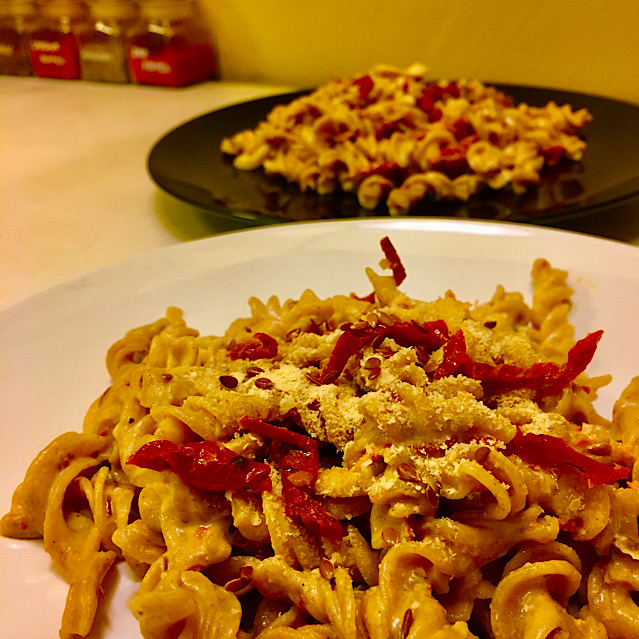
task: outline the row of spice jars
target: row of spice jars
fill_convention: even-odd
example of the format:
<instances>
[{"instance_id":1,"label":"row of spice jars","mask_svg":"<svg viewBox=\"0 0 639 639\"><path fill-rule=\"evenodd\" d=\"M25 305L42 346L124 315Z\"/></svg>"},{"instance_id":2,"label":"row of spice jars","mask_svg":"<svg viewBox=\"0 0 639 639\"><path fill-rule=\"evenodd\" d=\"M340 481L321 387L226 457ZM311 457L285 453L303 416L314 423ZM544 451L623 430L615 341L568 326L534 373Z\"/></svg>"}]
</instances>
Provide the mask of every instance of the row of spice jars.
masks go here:
<instances>
[{"instance_id":1,"label":"row of spice jars","mask_svg":"<svg viewBox=\"0 0 639 639\"><path fill-rule=\"evenodd\" d=\"M205 26L196 3L192 0L72 0L0 0L0 73L16 75L34 75L47 78L118 82L135 82L139 84L179 87L218 77L217 59L210 32Z\"/></svg>"}]
</instances>

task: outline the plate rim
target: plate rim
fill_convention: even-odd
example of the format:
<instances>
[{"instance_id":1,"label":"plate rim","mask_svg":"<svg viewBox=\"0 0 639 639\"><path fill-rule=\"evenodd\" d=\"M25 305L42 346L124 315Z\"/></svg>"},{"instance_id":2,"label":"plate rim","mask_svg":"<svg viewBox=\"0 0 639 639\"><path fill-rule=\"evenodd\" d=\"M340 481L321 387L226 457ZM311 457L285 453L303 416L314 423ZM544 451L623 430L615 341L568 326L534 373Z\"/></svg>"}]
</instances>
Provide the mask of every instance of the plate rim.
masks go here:
<instances>
[{"instance_id":1,"label":"plate rim","mask_svg":"<svg viewBox=\"0 0 639 639\"><path fill-rule=\"evenodd\" d=\"M639 247L621 240L592 235L584 232L547 226L495 220L475 220L440 217L394 217L312 220L264 225L230 230L202 238L155 248L109 264L89 269L0 307L0 327L4 322L7 315L18 312L30 304L42 303L43 298L64 294L81 287L88 280L114 274L128 266L152 262L160 255L178 256L220 241L231 241L256 234L276 234L300 231L311 233L310 227L348 226L366 228L376 226L392 228L405 226L418 227L420 232L435 232L439 233L452 231L464 235L491 235L490 230L497 234L523 238L562 237L594 246L605 247L618 253L626 254L639 261ZM639 282L639 270L636 277Z\"/></svg>"}]
</instances>

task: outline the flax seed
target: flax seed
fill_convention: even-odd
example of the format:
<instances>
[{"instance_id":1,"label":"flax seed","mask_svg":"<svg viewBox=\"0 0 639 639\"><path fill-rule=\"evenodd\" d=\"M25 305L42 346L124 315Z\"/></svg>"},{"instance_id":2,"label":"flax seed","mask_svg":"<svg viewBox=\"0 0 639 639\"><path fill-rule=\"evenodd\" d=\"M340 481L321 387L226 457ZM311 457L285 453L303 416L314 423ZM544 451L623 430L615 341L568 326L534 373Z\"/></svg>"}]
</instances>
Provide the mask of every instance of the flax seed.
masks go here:
<instances>
[{"instance_id":1,"label":"flax seed","mask_svg":"<svg viewBox=\"0 0 639 639\"><path fill-rule=\"evenodd\" d=\"M401 463L397 468L398 475L402 479L410 482L419 481L419 477L415 469L411 464L407 463Z\"/></svg>"},{"instance_id":2,"label":"flax seed","mask_svg":"<svg viewBox=\"0 0 639 639\"><path fill-rule=\"evenodd\" d=\"M610 444L606 443L602 443L593 446L589 448L587 452L593 455L600 456L606 456L611 454L612 448Z\"/></svg>"},{"instance_id":3,"label":"flax seed","mask_svg":"<svg viewBox=\"0 0 639 639\"><path fill-rule=\"evenodd\" d=\"M378 317L382 324L389 327L394 325L395 321L391 316L386 313L382 311L378 311Z\"/></svg>"},{"instance_id":4,"label":"flax seed","mask_svg":"<svg viewBox=\"0 0 639 639\"><path fill-rule=\"evenodd\" d=\"M265 390L273 388L274 384L273 383L270 379L263 377L258 377L255 381L255 386L258 388Z\"/></svg>"},{"instance_id":5,"label":"flax seed","mask_svg":"<svg viewBox=\"0 0 639 639\"><path fill-rule=\"evenodd\" d=\"M367 370L371 370L379 367L381 363L381 361L379 357L372 356L372 357L367 358L363 363L363 368Z\"/></svg>"},{"instance_id":6,"label":"flax seed","mask_svg":"<svg viewBox=\"0 0 639 639\"><path fill-rule=\"evenodd\" d=\"M399 536L396 530L390 527L387 527L382 530L381 535L383 542L387 544L394 544L398 542Z\"/></svg>"},{"instance_id":7,"label":"flax seed","mask_svg":"<svg viewBox=\"0 0 639 639\"><path fill-rule=\"evenodd\" d=\"M219 379L220 383L226 388L231 389L238 387L238 382L237 378L231 375L221 375Z\"/></svg>"},{"instance_id":8,"label":"flax seed","mask_svg":"<svg viewBox=\"0 0 639 639\"><path fill-rule=\"evenodd\" d=\"M378 367L371 370L368 376L368 379L371 380L378 378L381 373L381 369L382 368Z\"/></svg>"},{"instance_id":9,"label":"flax seed","mask_svg":"<svg viewBox=\"0 0 639 639\"><path fill-rule=\"evenodd\" d=\"M405 612L403 617L400 635L401 639L405 639L408 637L413 621L413 616L412 609L408 608Z\"/></svg>"},{"instance_id":10,"label":"flax seed","mask_svg":"<svg viewBox=\"0 0 639 639\"><path fill-rule=\"evenodd\" d=\"M329 581L334 577L335 573L335 569L333 563L325 557L321 557L319 565L319 569L321 576L325 579Z\"/></svg>"}]
</instances>

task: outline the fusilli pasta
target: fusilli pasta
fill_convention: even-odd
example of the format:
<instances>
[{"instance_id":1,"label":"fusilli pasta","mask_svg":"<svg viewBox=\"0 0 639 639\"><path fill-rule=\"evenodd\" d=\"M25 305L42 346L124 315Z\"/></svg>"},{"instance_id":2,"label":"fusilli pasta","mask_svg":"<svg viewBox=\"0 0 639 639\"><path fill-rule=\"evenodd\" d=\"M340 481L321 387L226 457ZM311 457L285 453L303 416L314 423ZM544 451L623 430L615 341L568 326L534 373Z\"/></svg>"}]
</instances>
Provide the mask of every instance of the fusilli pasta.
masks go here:
<instances>
[{"instance_id":1,"label":"fusilli pasta","mask_svg":"<svg viewBox=\"0 0 639 639\"><path fill-rule=\"evenodd\" d=\"M400 290L406 272L388 237L382 239L384 273L366 269L374 292L365 297L337 295L322 300L309 289L296 300L250 299L251 316L235 320L223 336L202 336L186 324L179 309L170 307L165 317L127 333L108 350L107 365L113 383L88 409L82 431L60 434L32 463L0 525L3 536L44 539L44 548L70 587L60 637L86 636L94 624L106 575L117 561L126 561L141 581L129 605L146 639L412 639L529 638L630 639L639 637L639 492L637 488L639 377L630 383L607 420L592 407L597 390L608 378L589 378L585 373L602 332L597 331L576 340L567 318L572 293L565 273L539 258L532 267L533 301L498 286L491 300L471 305L449 292L432 302L413 299Z\"/></svg>"},{"instance_id":2,"label":"fusilli pasta","mask_svg":"<svg viewBox=\"0 0 639 639\"><path fill-rule=\"evenodd\" d=\"M556 164L562 157L579 162L587 145L577 134L592 118L586 109L573 110L569 104L559 105L552 101L541 108L522 103L515 105L508 95L478 81L438 82L428 81L424 66L416 64L403 71L389 66L378 66L355 78L334 80L310 93L275 107L255 129L243 130L221 141L221 152L233 156L236 169L250 171L261 167L266 174L282 176L302 189L324 194L340 189L355 194L362 208L373 209L383 202L391 215L409 214L427 195L436 199L466 201L481 188L500 189L508 186L518 193L539 182L542 166Z\"/></svg>"}]
</instances>

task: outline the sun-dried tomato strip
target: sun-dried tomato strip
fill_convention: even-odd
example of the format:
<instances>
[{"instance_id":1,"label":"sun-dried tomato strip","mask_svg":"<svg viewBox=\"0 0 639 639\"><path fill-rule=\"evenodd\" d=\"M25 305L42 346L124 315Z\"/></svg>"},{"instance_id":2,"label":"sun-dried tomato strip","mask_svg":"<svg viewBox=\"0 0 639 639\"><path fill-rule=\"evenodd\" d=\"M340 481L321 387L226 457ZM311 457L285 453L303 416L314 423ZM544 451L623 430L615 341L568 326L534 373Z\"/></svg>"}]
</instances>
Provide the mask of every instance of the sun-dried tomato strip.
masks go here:
<instances>
[{"instance_id":1,"label":"sun-dried tomato strip","mask_svg":"<svg viewBox=\"0 0 639 639\"><path fill-rule=\"evenodd\" d=\"M444 360L435 371L433 377L437 379L451 375L460 374L481 381L484 391L490 394L496 394L524 388L534 389L541 397L559 393L585 369L592 359L603 331L599 330L589 334L574 345L569 351L566 363L561 365L551 362L539 362L525 369L509 364L492 365L475 362L468 356L463 334L460 330L454 334L444 347Z\"/></svg>"},{"instance_id":2,"label":"sun-dried tomato strip","mask_svg":"<svg viewBox=\"0 0 639 639\"><path fill-rule=\"evenodd\" d=\"M503 365L496 370L482 376L482 382L484 387L499 389L505 384L515 387L532 387L543 395L552 395L560 392L581 373L586 369L594 356L598 344L603 334L603 330L598 330L579 340L569 351L566 363L562 365L557 365L551 362L537 363L526 369L520 374Z\"/></svg>"},{"instance_id":3,"label":"sun-dried tomato strip","mask_svg":"<svg viewBox=\"0 0 639 639\"><path fill-rule=\"evenodd\" d=\"M527 462L540 467L553 467L565 472L578 472L583 474L589 488L602 484L609 484L628 478L629 469L618 465L612 467L577 451L571 447L561 438L543 434L535 434L531 433L523 434L518 430L515 436L508 445L509 451L517 455Z\"/></svg>"},{"instance_id":4,"label":"sun-dried tomato strip","mask_svg":"<svg viewBox=\"0 0 639 639\"><path fill-rule=\"evenodd\" d=\"M231 359L244 359L253 360L274 358L278 352L278 344L276 339L265 333L255 333L252 339L237 345L228 352Z\"/></svg>"},{"instance_id":5,"label":"sun-dried tomato strip","mask_svg":"<svg viewBox=\"0 0 639 639\"><path fill-rule=\"evenodd\" d=\"M395 283L398 287L406 279L406 272L404 267L398 254L389 237L385 236L380 240L380 245L384 254L390 265Z\"/></svg>"},{"instance_id":6,"label":"sun-dried tomato strip","mask_svg":"<svg viewBox=\"0 0 639 639\"><path fill-rule=\"evenodd\" d=\"M458 142L464 139L474 135L476 133L474 128L470 122L464 118L459 118L447 127L453 134L455 138Z\"/></svg>"},{"instance_id":7,"label":"sun-dried tomato strip","mask_svg":"<svg viewBox=\"0 0 639 639\"><path fill-rule=\"evenodd\" d=\"M354 80L353 84L358 87L359 91L359 99L364 100L367 98L374 87L374 82L370 75L364 75Z\"/></svg>"},{"instance_id":8,"label":"sun-dried tomato strip","mask_svg":"<svg viewBox=\"0 0 639 639\"><path fill-rule=\"evenodd\" d=\"M321 384L328 383L337 379L343 370L351 356L358 352L371 342L376 336L380 334L379 329L371 327L366 327L357 331L349 327L343 328L343 332L339 337L331 354L329 360L322 370L319 380Z\"/></svg>"},{"instance_id":9,"label":"sun-dried tomato strip","mask_svg":"<svg viewBox=\"0 0 639 639\"><path fill-rule=\"evenodd\" d=\"M339 521L321 504L314 499L304 490L295 486L283 477L283 495L286 514L292 517L297 518L313 533L334 542L339 542L343 535L343 530Z\"/></svg>"},{"instance_id":10,"label":"sun-dried tomato strip","mask_svg":"<svg viewBox=\"0 0 639 639\"><path fill-rule=\"evenodd\" d=\"M375 302L375 294L376 293L372 292L365 296L359 296L355 293L351 291L350 296L350 297L357 300L362 301L368 302L372 304Z\"/></svg>"},{"instance_id":11,"label":"sun-dried tomato strip","mask_svg":"<svg viewBox=\"0 0 639 639\"><path fill-rule=\"evenodd\" d=\"M471 135L459 141L443 146L440 150L439 156L433 159L430 166L431 170L442 172L452 178L456 177L468 171L467 155L469 147L479 139L477 135Z\"/></svg>"},{"instance_id":12,"label":"sun-dried tomato strip","mask_svg":"<svg viewBox=\"0 0 639 639\"><path fill-rule=\"evenodd\" d=\"M432 353L447 342L449 334L448 328L444 320L439 319L421 324L414 322L396 322L391 326L385 327L383 334L392 339L399 345L403 347L421 347Z\"/></svg>"},{"instance_id":13,"label":"sun-dried tomato strip","mask_svg":"<svg viewBox=\"0 0 639 639\"><path fill-rule=\"evenodd\" d=\"M227 448L212 441L193 442L179 445L167 440L157 440L145 443L129 458L128 463L140 467L159 471L172 470L187 484L206 490L215 491L243 488L249 488L261 491L271 490L270 468L267 464L255 461L236 454Z\"/></svg>"},{"instance_id":14,"label":"sun-dried tomato strip","mask_svg":"<svg viewBox=\"0 0 639 639\"><path fill-rule=\"evenodd\" d=\"M312 488L319 471L318 440L270 423L245 416L239 422L242 427L271 440L270 461L280 469L282 481L282 495L286 514L290 517L299 520L310 532L337 543L344 536L341 524L324 506L314 499ZM300 486L297 482L300 478L304 480Z\"/></svg>"},{"instance_id":15,"label":"sun-dried tomato strip","mask_svg":"<svg viewBox=\"0 0 639 639\"><path fill-rule=\"evenodd\" d=\"M550 146L542 150L542 153L546 161L549 166L553 166L557 164L564 157L565 153L565 148L560 145L553 145L555 146Z\"/></svg>"},{"instance_id":16,"label":"sun-dried tomato strip","mask_svg":"<svg viewBox=\"0 0 639 639\"><path fill-rule=\"evenodd\" d=\"M433 379L439 379L459 373L463 367L469 363L470 359L467 352L464 336L462 330L457 330L444 345L443 352L443 361L433 373Z\"/></svg>"},{"instance_id":17,"label":"sun-dried tomato strip","mask_svg":"<svg viewBox=\"0 0 639 639\"><path fill-rule=\"evenodd\" d=\"M381 324L374 327L368 325L358 328L348 324L341 327L343 332L339 337L328 361L323 369L319 380L321 384L333 382L342 372L350 357L372 343L375 338L389 337L402 347L420 347L428 352L432 352L442 346L448 338L448 329L443 319L421 324L413 322L396 322L391 326Z\"/></svg>"},{"instance_id":18,"label":"sun-dried tomato strip","mask_svg":"<svg viewBox=\"0 0 639 639\"><path fill-rule=\"evenodd\" d=\"M434 105L437 101L443 101L445 97L460 98L460 90L458 85L452 82L442 87L437 83L431 82L426 85L417 101L417 107L427 114L431 122L439 121L442 117L442 112L440 108Z\"/></svg>"},{"instance_id":19,"label":"sun-dried tomato strip","mask_svg":"<svg viewBox=\"0 0 639 639\"><path fill-rule=\"evenodd\" d=\"M284 471L292 473L299 472L304 472L310 474L314 483L319 471L319 461L318 448L310 450L304 450L292 449L286 452L278 453L278 464Z\"/></svg>"},{"instance_id":20,"label":"sun-dried tomato strip","mask_svg":"<svg viewBox=\"0 0 639 639\"><path fill-rule=\"evenodd\" d=\"M304 451L310 451L317 450L318 446L318 442L310 437L290 430L284 427L271 424L265 421L259 420L244 416L238 421L241 427L268 439L286 442Z\"/></svg>"},{"instance_id":21,"label":"sun-dried tomato strip","mask_svg":"<svg viewBox=\"0 0 639 639\"><path fill-rule=\"evenodd\" d=\"M277 356L278 352L278 344L276 339L265 333L258 332L254 334L254 339L242 343L229 350L229 356L232 360L243 359L253 360L262 359L269 359Z\"/></svg>"},{"instance_id":22,"label":"sun-dried tomato strip","mask_svg":"<svg viewBox=\"0 0 639 639\"><path fill-rule=\"evenodd\" d=\"M299 519L303 525L313 533L337 543L343 536L343 530L339 521L321 504L314 497L312 493L312 487L319 471L319 459L317 447L313 450L301 450L293 449L286 452L276 451L277 463L280 468L282 480L282 489L285 511L289 517ZM306 485L298 485L294 480L299 479L301 475L307 475Z\"/></svg>"}]
</instances>

